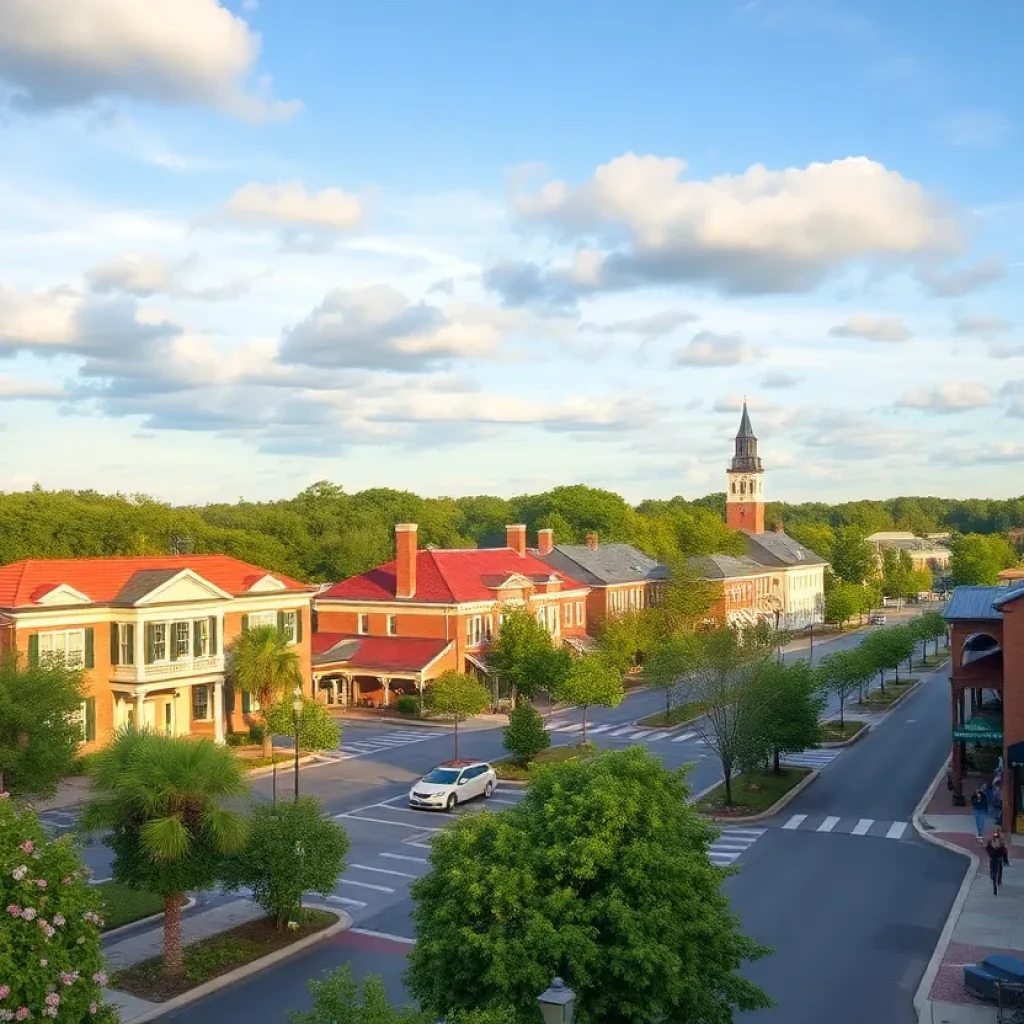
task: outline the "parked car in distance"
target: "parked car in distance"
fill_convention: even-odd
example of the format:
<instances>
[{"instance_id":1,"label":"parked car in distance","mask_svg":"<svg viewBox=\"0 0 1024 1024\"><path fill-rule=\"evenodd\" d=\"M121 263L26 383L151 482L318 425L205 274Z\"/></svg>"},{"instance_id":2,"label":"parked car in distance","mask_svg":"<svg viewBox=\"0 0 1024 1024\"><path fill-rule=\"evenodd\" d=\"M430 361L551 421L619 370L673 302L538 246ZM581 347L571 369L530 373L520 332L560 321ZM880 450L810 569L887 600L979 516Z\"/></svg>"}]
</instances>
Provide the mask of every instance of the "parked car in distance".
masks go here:
<instances>
[{"instance_id":1,"label":"parked car in distance","mask_svg":"<svg viewBox=\"0 0 1024 1024\"><path fill-rule=\"evenodd\" d=\"M413 808L454 810L459 803L464 803L476 797L490 798L497 786L497 778L494 769L485 762L466 760L446 762L437 766L413 786L409 794L409 804Z\"/></svg>"},{"instance_id":2,"label":"parked car in distance","mask_svg":"<svg viewBox=\"0 0 1024 1024\"><path fill-rule=\"evenodd\" d=\"M885 625L887 622L887 616L883 613L875 613L869 616L869 623L872 625Z\"/></svg>"}]
</instances>

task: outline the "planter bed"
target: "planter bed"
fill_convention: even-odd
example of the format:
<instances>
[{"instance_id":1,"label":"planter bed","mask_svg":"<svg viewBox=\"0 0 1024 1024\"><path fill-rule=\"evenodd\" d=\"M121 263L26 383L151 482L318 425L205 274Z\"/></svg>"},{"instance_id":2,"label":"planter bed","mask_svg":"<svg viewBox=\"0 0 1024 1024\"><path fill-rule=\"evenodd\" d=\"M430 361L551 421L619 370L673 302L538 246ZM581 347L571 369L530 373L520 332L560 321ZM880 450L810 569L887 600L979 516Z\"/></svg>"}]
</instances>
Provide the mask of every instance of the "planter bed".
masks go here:
<instances>
[{"instance_id":1,"label":"planter bed","mask_svg":"<svg viewBox=\"0 0 1024 1024\"><path fill-rule=\"evenodd\" d=\"M887 683L884 694L880 689L873 689L858 706L862 709L869 710L885 709L890 706L916 684L919 680L912 678L908 680L902 680L898 683Z\"/></svg>"},{"instance_id":2,"label":"planter bed","mask_svg":"<svg viewBox=\"0 0 1024 1024\"><path fill-rule=\"evenodd\" d=\"M308 909L303 911L303 921L296 931L278 931L270 919L252 921L186 946L184 952L184 970L179 978L167 978L162 973L162 957L155 957L117 972L110 980L110 987L149 1001L160 1003L295 943L327 928L339 920L338 916L327 911Z\"/></svg>"},{"instance_id":3,"label":"planter bed","mask_svg":"<svg viewBox=\"0 0 1024 1024\"><path fill-rule=\"evenodd\" d=\"M839 743L848 742L853 739L868 726L868 722L857 720L846 720L840 730L838 721L833 720L820 723L819 728L819 741L823 743Z\"/></svg>"},{"instance_id":4,"label":"planter bed","mask_svg":"<svg viewBox=\"0 0 1024 1024\"><path fill-rule=\"evenodd\" d=\"M725 792L723 781L698 802L697 809L702 813L721 818L735 817L740 818L762 814L803 781L811 772L810 768L784 767L779 775L770 771L757 773L750 776L740 775L734 776L732 780L733 806L724 805Z\"/></svg>"},{"instance_id":5,"label":"planter bed","mask_svg":"<svg viewBox=\"0 0 1024 1024\"><path fill-rule=\"evenodd\" d=\"M499 780L512 781L528 781L530 765L560 763L575 758L593 756L597 749L590 743L585 745L580 744L552 747L540 752L535 758L528 760L515 757L508 757L492 763Z\"/></svg>"},{"instance_id":6,"label":"planter bed","mask_svg":"<svg viewBox=\"0 0 1024 1024\"><path fill-rule=\"evenodd\" d=\"M104 922L103 931L109 931L161 913L164 909L163 897L149 891L137 890L113 881L97 883L93 888L100 894L104 904L102 916Z\"/></svg>"},{"instance_id":7,"label":"planter bed","mask_svg":"<svg viewBox=\"0 0 1024 1024\"><path fill-rule=\"evenodd\" d=\"M669 713L661 712L642 718L635 723L639 727L668 728L687 723L701 716L704 711L704 705L698 701L693 701L674 706Z\"/></svg>"}]
</instances>

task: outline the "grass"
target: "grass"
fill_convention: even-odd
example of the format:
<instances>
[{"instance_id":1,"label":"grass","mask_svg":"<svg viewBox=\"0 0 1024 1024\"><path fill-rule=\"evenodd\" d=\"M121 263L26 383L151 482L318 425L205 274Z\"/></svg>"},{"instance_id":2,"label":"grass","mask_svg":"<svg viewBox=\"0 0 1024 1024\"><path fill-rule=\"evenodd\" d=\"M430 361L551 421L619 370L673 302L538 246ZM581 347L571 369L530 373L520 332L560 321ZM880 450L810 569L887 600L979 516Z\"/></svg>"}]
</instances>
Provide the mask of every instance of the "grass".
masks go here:
<instances>
[{"instance_id":1,"label":"grass","mask_svg":"<svg viewBox=\"0 0 1024 1024\"><path fill-rule=\"evenodd\" d=\"M839 722L834 720L820 723L819 728L819 742L840 742L850 740L866 728L868 723L855 720L845 720L841 727Z\"/></svg>"},{"instance_id":2,"label":"grass","mask_svg":"<svg viewBox=\"0 0 1024 1024\"><path fill-rule=\"evenodd\" d=\"M859 705L862 709L875 710L889 706L916 683L917 679L901 679L900 683L890 682L886 683L884 694L880 689L873 689Z\"/></svg>"},{"instance_id":3,"label":"grass","mask_svg":"<svg viewBox=\"0 0 1024 1024\"><path fill-rule=\"evenodd\" d=\"M734 776L732 780L733 805L725 805L724 781L698 802L697 809L703 813L724 817L729 816L743 817L758 814L767 810L802 781L810 773L811 768L785 767L778 775L770 771Z\"/></svg>"},{"instance_id":4,"label":"grass","mask_svg":"<svg viewBox=\"0 0 1024 1024\"><path fill-rule=\"evenodd\" d=\"M104 924L103 930L107 931L161 913L164 908L162 897L149 891L133 889L114 881L107 881L93 886L100 894L104 904L103 916Z\"/></svg>"},{"instance_id":5,"label":"grass","mask_svg":"<svg viewBox=\"0 0 1024 1024\"><path fill-rule=\"evenodd\" d=\"M704 712L704 703L697 701L691 701L673 706L669 712L660 712L638 720L637 725L658 728L665 728L683 724L699 717Z\"/></svg>"},{"instance_id":6,"label":"grass","mask_svg":"<svg viewBox=\"0 0 1024 1024\"><path fill-rule=\"evenodd\" d=\"M260 756L254 757L241 756L238 759L241 763L244 770L249 771L260 768L268 767L275 763L280 764L292 764L294 761L294 752L275 754L272 759ZM302 751L300 751L300 757L304 756Z\"/></svg>"},{"instance_id":7,"label":"grass","mask_svg":"<svg viewBox=\"0 0 1024 1024\"><path fill-rule=\"evenodd\" d=\"M278 932L270 918L252 921L184 947L184 974L177 978L166 978L162 972L162 956L155 957L115 973L110 980L111 987L154 1002L163 1002L221 975L252 962L326 928L338 920L337 915L326 911L306 909L298 930Z\"/></svg>"},{"instance_id":8,"label":"grass","mask_svg":"<svg viewBox=\"0 0 1024 1024\"><path fill-rule=\"evenodd\" d=\"M531 759L525 759L512 756L493 763L498 779L508 781L526 781L529 776L529 770L532 764L552 764L564 762L575 758L592 756L596 751L595 744L588 743L551 747L547 748Z\"/></svg>"}]
</instances>

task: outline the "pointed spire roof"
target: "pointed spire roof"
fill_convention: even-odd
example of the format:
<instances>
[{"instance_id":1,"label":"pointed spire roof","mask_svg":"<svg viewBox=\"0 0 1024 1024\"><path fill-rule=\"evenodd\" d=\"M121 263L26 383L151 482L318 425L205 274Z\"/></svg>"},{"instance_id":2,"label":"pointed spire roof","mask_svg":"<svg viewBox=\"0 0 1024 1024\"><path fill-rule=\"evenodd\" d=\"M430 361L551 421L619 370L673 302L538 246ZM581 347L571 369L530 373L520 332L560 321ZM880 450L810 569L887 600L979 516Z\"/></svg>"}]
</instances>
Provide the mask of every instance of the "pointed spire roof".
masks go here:
<instances>
[{"instance_id":1,"label":"pointed spire roof","mask_svg":"<svg viewBox=\"0 0 1024 1024\"><path fill-rule=\"evenodd\" d=\"M749 417L746 399L744 399L742 411L742 415L738 433L736 436L739 438L755 438L752 428L751 422Z\"/></svg>"}]
</instances>

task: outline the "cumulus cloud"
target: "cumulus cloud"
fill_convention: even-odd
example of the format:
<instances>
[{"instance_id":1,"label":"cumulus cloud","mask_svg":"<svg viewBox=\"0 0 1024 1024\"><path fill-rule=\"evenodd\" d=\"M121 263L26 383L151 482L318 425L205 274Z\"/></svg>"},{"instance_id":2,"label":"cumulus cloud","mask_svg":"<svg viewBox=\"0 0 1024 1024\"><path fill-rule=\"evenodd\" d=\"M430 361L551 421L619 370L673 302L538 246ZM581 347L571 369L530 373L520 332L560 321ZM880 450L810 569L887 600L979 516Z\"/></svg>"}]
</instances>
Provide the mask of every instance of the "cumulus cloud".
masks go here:
<instances>
[{"instance_id":1,"label":"cumulus cloud","mask_svg":"<svg viewBox=\"0 0 1024 1024\"><path fill-rule=\"evenodd\" d=\"M0 78L11 86L14 106L28 113L80 106L104 97L121 97L164 104L206 106L252 121L276 120L290 117L302 107L297 101L281 102L269 95L267 78L253 79L261 41L244 20L213 0L177 0L173 3L151 3L144 0L75 0L71 10L66 0L4 0L0 14Z\"/></svg>"},{"instance_id":2,"label":"cumulus cloud","mask_svg":"<svg viewBox=\"0 0 1024 1024\"><path fill-rule=\"evenodd\" d=\"M931 462L941 465L971 466L980 465L995 465L1024 463L1024 444L1004 441L963 448L951 448L938 451L932 457Z\"/></svg>"},{"instance_id":3,"label":"cumulus cloud","mask_svg":"<svg viewBox=\"0 0 1024 1024\"><path fill-rule=\"evenodd\" d=\"M872 419L857 410L828 409L803 409L791 425L792 435L814 454L844 462L863 459L890 458L910 449L917 441L908 431L893 429Z\"/></svg>"},{"instance_id":4,"label":"cumulus cloud","mask_svg":"<svg viewBox=\"0 0 1024 1024\"><path fill-rule=\"evenodd\" d=\"M932 389L916 388L905 391L896 402L898 406L916 409L939 414L952 414L984 408L993 404L993 396L986 386L977 382L957 380L952 380L939 383Z\"/></svg>"},{"instance_id":5,"label":"cumulus cloud","mask_svg":"<svg viewBox=\"0 0 1024 1024\"><path fill-rule=\"evenodd\" d=\"M876 316L864 313L851 315L843 324L832 327L829 331L830 336L843 337L854 337L879 342L902 342L912 338L912 333L899 316Z\"/></svg>"},{"instance_id":6,"label":"cumulus cloud","mask_svg":"<svg viewBox=\"0 0 1024 1024\"><path fill-rule=\"evenodd\" d=\"M680 365L711 367L732 366L755 361L764 358L766 354L766 350L747 344L739 334L721 334L710 331L701 331L694 335L687 345L676 350L673 354L673 362Z\"/></svg>"},{"instance_id":7,"label":"cumulus cloud","mask_svg":"<svg viewBox=\"0 0 1024 1024\"><path fill-rule=\"evenodd\" d=\"M1002 279L1006 274L1006 266L1004 262L994 257L988 257L973 264L950 270L941 270L931 267L920 270L917 275L919 281L926 291L935 297L944 298L961 297Z\"/></svg>"},{"instance_id":8,"label":"cumulus cloud","mask_svg":"<svg viewBox=\"0 0 1024 1024\"><path fill-rule=\"evenodd\" d=\"M988 336L1003 332L1011 326L1009 322L1003 318L996 316L974 315L961 315L955 319L954 332L958 335L977 335Z\"/></svg>"},{"instance_id":9,"label":"cumulus cloud","mask_svg":"<svg viewBox=\"0 0 1024 1024\"><path fill-rule=\"evenodd\" d=\"M920 185L866 158L851 158L773 172L758 164L741 173L702 181L684 179L687 164L683 160L627 153L599 167L592 178L579 186L552 180L533 193L516 192L512 197L513 208L522 221L548 227L568 240L600 238L607 248L583 248L572 264L546 266L521 262L494 269L486 281L509 301L536 301L552 297L566 301L590 291L682 282L704 283L735 294L801 292L813 287L829 274L855 261L915 260L925 255L957 253L961 244L961 230L954 215Z\"/></svg>"},{"instance_id":10,"label":"cumulus cloud","mask_svg":"<svg viewBox=\"0 0 1024 1024\"><path fill-rule=\"evenodd\" d=\"M0 374L0 398L23 400L51 400L62 397L64 393L63 388L52 385L44 385L17 379L7 375Z\"/></svg>"},{"instance_id":11,"label":"cumulus cloud","mask_svg":"<svg viewBox=\"0 0 1024 1024\"><path fill-rule=\"evenodd\" d=\"M356 289L333 289L303 321L285 332L281 353L283 361L328 368L353 367L394 370L425 370L456 359L492 358L498 353L501 331L492 324L451 319L439 308L423 301L413 302L390 286L380 284Z\"/></svg>"},{"instance_id":12,"label":"cumulus cloud","mask_svg":"<svg viewBox=\"0 0 1024 1024\"><path fill-rule=\"evenodd\" d=\"M800 378L784 372L773 372L765 375L762 381L762 387L769 389L785 389L793 387L800 383Z\"/></svg>"},{"instance_id":13,"label":"cumulus cloud","mask_svg":"<svg viewBox=\"0 0 1024 1024\"><path fill-rule=\"evenodd\" d=\"M580 325L580 329L608 335L621 334L635 334L647 340L653 340L671 333L681 326L694 322L700 319L697 315L684 310L664 310L647 315L614 321L605 324L587 323Z\"/></svg>"},{"instance_id":14,"label":"cumulus cloud","mask_svg":"<svg viewBox=\"0 0 1024 1024\"><path fill-rule=\"evenodd\" d=\"M160 257L130 254L98 265L86 272L85 278L90 289L97 294L121 293L143 298L162 294L175 298L222 301L238 298L249 290L251 282L247 280L237 280L223 285L200 288L190 288L182 282L181 276L197 267L200 261L193 255L175 264L169 264Z\"/></svg>"}]
</instances>

